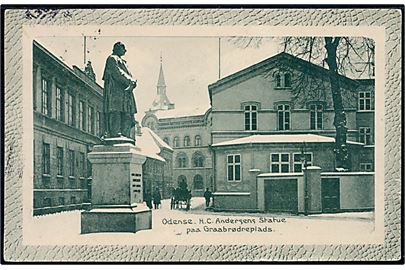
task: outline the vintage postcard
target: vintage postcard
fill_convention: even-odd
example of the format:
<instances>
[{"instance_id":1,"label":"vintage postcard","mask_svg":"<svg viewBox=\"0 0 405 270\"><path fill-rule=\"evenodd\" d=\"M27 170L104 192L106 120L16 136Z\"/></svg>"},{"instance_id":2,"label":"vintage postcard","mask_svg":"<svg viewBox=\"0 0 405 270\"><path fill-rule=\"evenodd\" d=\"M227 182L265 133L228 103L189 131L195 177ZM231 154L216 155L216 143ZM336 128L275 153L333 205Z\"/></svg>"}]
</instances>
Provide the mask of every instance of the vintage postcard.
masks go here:
<instances>
[{"instance_id":1,"label":"vintage postcard","mask_svg":"<svg viewBox=\"0 0 405 270\"><path fill-rule=\"evenodd\" d=\"M401 69L402 53L400 45L403 8L369 9L197 9L95 9L5 9L4 56L5 115L4 252L6 261L216 261L396 261L402 259L400 242L401 178L400 121Z\"/></svg>"}]
</instances>

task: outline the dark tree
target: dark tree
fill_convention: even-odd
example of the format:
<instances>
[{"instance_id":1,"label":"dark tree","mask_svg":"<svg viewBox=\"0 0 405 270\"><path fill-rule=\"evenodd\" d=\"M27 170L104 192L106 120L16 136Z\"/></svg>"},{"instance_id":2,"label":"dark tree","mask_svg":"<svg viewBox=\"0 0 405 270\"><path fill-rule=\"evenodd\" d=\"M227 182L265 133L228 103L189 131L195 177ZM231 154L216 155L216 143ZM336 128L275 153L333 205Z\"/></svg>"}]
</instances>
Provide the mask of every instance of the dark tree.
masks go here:
<instances>
[{"instance_id":1,"label":"dark tree","mask_svg":"<svg viewBox=\"0 0 405 270\"><path fill-rule=\"evenodd\" d=\"M308 61L322 66L326 63L328 71L328 75L326 81L330 89L332 98L334 113L335 113L333 122L336 130L335 143L336 167L345 169L349 169L349 158L347 144L347 134L346 117L343 97L350 98L357 97L356 92L351 95L347 92L343 93L340 77L339 75L343 75L360 77L365 75L369 77L374 76L374 43L371 39L363 38L335 37L285 37L282 42L284 51ZM299 84L302 84L303 78L300 78ZM308 87L305 88L307 92L304 96L308 95ZM320 89L326 89L322 86ZM301 95L296 93L295 96Z\"/></svg>"}]
</instances>

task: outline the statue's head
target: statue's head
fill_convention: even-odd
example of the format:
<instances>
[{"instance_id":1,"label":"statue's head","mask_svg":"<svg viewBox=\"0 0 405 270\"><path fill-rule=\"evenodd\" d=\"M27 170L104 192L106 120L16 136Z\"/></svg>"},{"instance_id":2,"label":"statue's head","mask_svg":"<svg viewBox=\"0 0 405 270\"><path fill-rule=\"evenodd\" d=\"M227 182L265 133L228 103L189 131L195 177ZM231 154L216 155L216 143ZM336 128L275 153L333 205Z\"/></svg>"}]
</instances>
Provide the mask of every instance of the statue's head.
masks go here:
<instances>
[{"instance_id":1,"label":"statue's head","mask_svg":"<svg viewBox=\"0 0 405 270\"><path fill-rule=\"evenodd\" d=\"M125 55L126 51L125 46L122 42L116 42L113 47L113 54L116 55L121 56Z\"/></svg>"}]
</instances>

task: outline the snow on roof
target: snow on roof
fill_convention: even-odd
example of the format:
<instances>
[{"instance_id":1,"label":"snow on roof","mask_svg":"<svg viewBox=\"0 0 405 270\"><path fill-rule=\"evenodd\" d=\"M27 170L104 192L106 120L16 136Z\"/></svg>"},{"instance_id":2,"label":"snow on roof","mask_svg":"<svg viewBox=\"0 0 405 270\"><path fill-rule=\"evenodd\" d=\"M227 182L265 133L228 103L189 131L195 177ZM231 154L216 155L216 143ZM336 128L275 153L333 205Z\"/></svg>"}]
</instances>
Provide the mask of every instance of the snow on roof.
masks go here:
<instances>
[{"instance_id":1,"label":"snow on roof","mask_svg":"<svg viewBox=\"0 0 405 270\"><path fill-rule=\"evenodd\" d=\"M162 110L155 112L155 114L158 119L171 118L183 117L204 115L210 107L208 106L204 106L200 107L184 108L180 109Z\"/></svg>"},{"instance_id":2,"label":"snow on roof","mask_svg":"<svg viewBox=\"0 0 405 270\"><path fill-rule=\"evenodd\" d=\"M171 151L173 151L173 149L165 142L153 131L150 128L146 127L142 127L141 130L142 133L147 132L149 133L158 145L161 148L165 148Z\"/></svg>"},{"instance_id":3,"label":"snow on roof","mask_svg":"<svg viewBox=\"0 0 405 270\"><path fill-rule=\"evenodd\" d=\"M148 157L159 160L165 162L165 159L158 155L161 151L159 144L154 137L153 132L148 128L143 128L141 129L142 133L140 136L136 135L136 145L141 149L141 153Z\"/></svg>"},{"instance_id":4,"label":"snow on roof","mask_svg":"<svg viewBox=\"0 0 405 270\"><path fill-rule=\"evenodd\" d=\"M274 135L254 135L246 137L236 139L222 142L213 144L212 146L224 146L233 145L248 144L253 143L251 144L268 143L305 143L334 143L335 139L331 137L322 136L313 134L276 134ZM348 144L352 144L363 145L362 143L347 141Z\"/></svg>"}]
</instances>

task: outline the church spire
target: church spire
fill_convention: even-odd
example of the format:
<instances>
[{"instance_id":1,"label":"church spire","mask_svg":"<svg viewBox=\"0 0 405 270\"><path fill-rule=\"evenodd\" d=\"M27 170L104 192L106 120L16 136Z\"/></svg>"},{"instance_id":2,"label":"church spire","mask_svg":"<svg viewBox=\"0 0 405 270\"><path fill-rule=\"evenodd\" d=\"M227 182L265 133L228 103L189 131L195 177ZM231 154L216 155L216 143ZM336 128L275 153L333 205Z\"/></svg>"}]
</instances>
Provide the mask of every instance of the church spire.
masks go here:
<instances>
[{"instance_id":1,"label":"church spire","mask_svg":"<svg viewBox=\"0 0 405 270\"><path fill-rule=\"evenodd\" d=\"M163 87L165 88L166 87L164 76L163 69L162 58L162 54L161 52L160 59L160 69L158 81L157 85L158 89L158 93L159 95L159 91L160 89L158 88L163 88ZM164 88L164 92L165 92L165 89Z\"/></svg>"},{"instance_id":2,"label":"church spire","mask_svg":"<svg viewBox=\"0 0 405 270\"><path fill-rule=\"evenodd\" d=\"M162 53L160 55L160 68L158 80L157 85L157 95L152 104L150 108L150 111L166 110L174 109L174 103L171 103L166 94L166 85L164 77Z\"/></svg>"}]
</instances>

